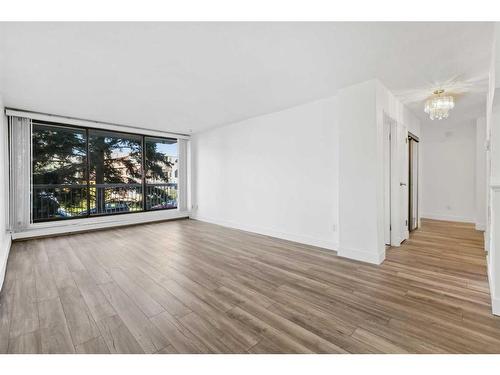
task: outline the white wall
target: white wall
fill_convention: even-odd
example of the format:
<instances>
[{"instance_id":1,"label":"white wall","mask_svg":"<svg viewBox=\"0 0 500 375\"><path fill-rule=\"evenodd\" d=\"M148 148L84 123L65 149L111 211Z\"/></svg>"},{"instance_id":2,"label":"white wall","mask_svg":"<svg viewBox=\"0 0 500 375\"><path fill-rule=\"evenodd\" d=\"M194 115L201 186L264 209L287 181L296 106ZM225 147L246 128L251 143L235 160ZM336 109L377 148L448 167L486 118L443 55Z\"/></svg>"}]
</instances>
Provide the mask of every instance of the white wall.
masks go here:
<instances>
[{"instance_id":1,"label":"white wall","mask_svg":"<svg viewBox=\"0 0 500 375\"><path fill-rule=\"evenodd\" d=\"M383 124L377 122L377 83L374 79L339 90L338 98L339 110L339 219L339 255L350 258L377 264L381 263L385 258L384 229L384 208L382 135L383 129Z\"/></svg>"},{"instance_id":2,"label":"white wall","mask_svg":"<svg viewBox=\"0 0 500 375\"><path fill-rule=\"evenodd\" d=\"M407 207L400 200L407 200L407 192L401 191L400 182L405 180L404 172L407 161L406 140L408 127L416 135L420 135L420 121L379 81L375 79L338 90L339 128L339 162L339 255L372 263L379 264L385 259L384 221L384 150L385 144L383 133L385 115L394 120L394 131L398 134L392 138L391 154L391 244L398 245L407 237L407 225L403 226L407 217L401 211L401 207Z\"/></svg>"},{"instance_id":3,"label":"white wall","mask_svg":"<svg viewBox=\"0 0 500 375\"><path fill-rule=\"evenodd\" d=\"M377 91L377 100L379 108L398 123L404 125L408 131L420 138L421 128L421 121L400 101L380 82L378 82Z\"/></svg>"},{"instance_id":4,"label":"white wall","mask_svg":"<svg viewBox=\"0 0 500 375\"><path fill-rule=\"evenodd\" d=\"M463 122L455 122L448 120L443 122L437 121L422 124L421 160L423 176L422 209L422 217L445 220L469 222L475 222L476 210L475 202L476 194L475 168L476 164L476 130L475 123L471 121Z\"/></svg>"},{"instance_id":5,"label":"white wall","mask_svg":"<svg viewBox=\"0 0 500 375\"><path fill-rule=\"evenodd\" d=\"M475 205L476 209L475 214L475 222L477 230L486 230L487 214L487 200L486 196L487 192L486 177L487 172L486 157L486 117L476 119L476 155L475 176L476 180L475 193Z\"/></svg>"},{"instance_id":6,"label":"white wall","mask_svg":"<svg viewBox=\"0 0 500 375\"><path fill-rule=\"evenodd\" d=\"M415 135L420 135L420 122L377 80L371 80L339 91L337 96L195 134L192 141L193 161L193 218L300 242L339 250L339 255L378 264L386 257L383 233L383 148L382 136L383 112L411 128Z\"/></svg>"},{"instance_id":7,"label":"white wall","mask_svg":"<svg viewBox=\"0 0 500 375\"><path fill-rule=\"evenodd\" d=\"M193 209L195 218L228 226L332 249L337 249L338 237L336 228L338 223L338 140L336 120L336 98L329 98L196 134L192 139L193 161Z\"/></svg>"},{"instance_id":8,"label":"white wall","mask_svg":"<svg viewBox=\"0 0 500 375\"><path fill-rule=\"evenodd\" d=\"M10 248L11 238L7 233L8 197L8 163L7 165L8 157L7 147L8 143L7 121L4 112L4 108L2 99L0 95L0 182L0 259L0 291L3 284L7 259Z\"/></svg>"},{"instance_id":9,"label":"white wall","mask_svg":"<svg viewBox=\"0 0 500 375\"><path fill-rule=\"evenodd\" d=\"M391 133L391 203L391 246L398 246L409 237L408 225L407 221L408 217L408 144L406 141L409 132L418 137L421 137L421 123L419 119L380 82L377 80L377 120L379 124L384 122L384 116L390 117L396 124L392 126ZM418 206L419 220L422 212L422 166L419 162L418 197ZM401 185L402 182L407 185Z\"/></svg>"}]
</instances>

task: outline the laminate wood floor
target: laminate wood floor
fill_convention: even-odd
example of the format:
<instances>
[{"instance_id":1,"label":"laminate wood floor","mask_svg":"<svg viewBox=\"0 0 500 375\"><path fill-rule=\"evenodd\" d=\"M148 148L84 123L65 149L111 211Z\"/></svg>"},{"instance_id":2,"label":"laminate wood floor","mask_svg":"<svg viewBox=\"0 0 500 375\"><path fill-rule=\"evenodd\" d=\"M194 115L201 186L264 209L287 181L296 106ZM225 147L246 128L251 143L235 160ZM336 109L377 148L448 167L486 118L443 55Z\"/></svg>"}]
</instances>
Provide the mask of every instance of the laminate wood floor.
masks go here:
<instances>
[{"instance_id":1,"label":"laminate wood floor","mask_svg":"<svg viewBox=\"0 0 500 375\"><path fill-rule=\"evenodd\" d=\"M401 248L389 248L384 265L376 266L341 258L331 251L191 220L182 220L13 243L5 283L0 296L0 353L476 353L500 353L500 318L492 315L491 310L482 235L469 224L424 220L422 225Z\"/></svg>"}]
</instances>

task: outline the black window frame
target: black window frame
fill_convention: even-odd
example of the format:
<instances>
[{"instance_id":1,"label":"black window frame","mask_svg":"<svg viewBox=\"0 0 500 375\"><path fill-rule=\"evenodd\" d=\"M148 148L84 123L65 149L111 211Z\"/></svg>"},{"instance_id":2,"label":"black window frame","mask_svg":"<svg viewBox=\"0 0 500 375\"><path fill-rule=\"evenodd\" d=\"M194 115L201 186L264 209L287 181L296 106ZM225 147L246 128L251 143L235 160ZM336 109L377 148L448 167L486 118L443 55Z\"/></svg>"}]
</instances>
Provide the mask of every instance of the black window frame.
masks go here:
<instances>
[{"instance_id":1,"label":"black window frame","mask_svg":"<svg viewBox=\"0 0 500 375\"><path fill-rule=\"evenodd\" d=\"M30 173L31 184L30 188L31 198L30 211L31 223L38 223L73 220L93 218L107 216L134 214L147 212L151 212L169 210L177 210L179 207L178 197L179 199L179 184L177 181L176 192L176 207L170 207L151 209L147 209L146 200L146 141L146 137L155 138L165 140L174 141L179 145L179 138L156 136L158 135L149 135L119 130L114 130L103 128L88 127L58 122L36 120L31 125L31 135L30 140L31 144L30 163L31 168ZM87 201L87 212L81 216L45 218L41 219L35 219L33 215L34 203L33 204L34 196L33 189L35 185L33 179L33 163L34 159L33 150L33 127L37 125L50 126L71 129L76 129L85 131L86 151L86 156L85 177L87 189L86 197ZM141 150L142 155L141 162L142 175L141 179L142 195L142 210L123 212L116 212L91 214L90 203L90 162L89 139L89 131L93 130L121 134L127 134L141 137L141 141L142 145ZM181 163L178 153L177 158L178 163ZM54 184L54 186L58 186L62 184Z\"/></svg>"}]
</instances>

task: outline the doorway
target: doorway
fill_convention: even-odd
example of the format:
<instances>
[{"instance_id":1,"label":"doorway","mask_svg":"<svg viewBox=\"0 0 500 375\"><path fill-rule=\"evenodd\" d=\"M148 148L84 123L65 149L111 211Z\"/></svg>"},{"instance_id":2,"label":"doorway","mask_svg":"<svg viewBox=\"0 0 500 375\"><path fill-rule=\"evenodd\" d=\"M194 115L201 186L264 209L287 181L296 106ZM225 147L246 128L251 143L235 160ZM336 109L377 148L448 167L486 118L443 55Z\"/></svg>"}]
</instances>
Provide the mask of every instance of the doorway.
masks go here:
<instances>
[{"instance_id":1,"label":"doorway","mask_svg":"<svg viewBox=\"0 0 500 375\"><path fill-rule=\"evenodd\" d=\"M418 138L409 132L407 127L403 124L396 121L384 113L383 134L384 194L384 241L386 245L397 246L409 238L410 216L410 196L416 195L412 207L417 207L417 200L418 189L410 190L410 173L414 174L413 179L414 183L418 184L418 164L412 170L409 154L409 136L418 142ZM416 221L418 214L416 211L414 215ZM418 152L418 145L414 151L412 152ZM412 159L418 162L418 157Z\"/></svg>"},{"instance_id":2,"label":"doorway","mask_svg":"<svg viewBox=\"0 0 500 375\"><path fill-rule=\"evenodd\" d=\"M409 165L408 174L409 178L408 201L409 202L408 209L408 228L410 232L416 230L418 227L418 182L419 150L419 138L408 131L408 141L409 145L408 150L409 159L408 167Z\"/></svg>"}]
</instances>

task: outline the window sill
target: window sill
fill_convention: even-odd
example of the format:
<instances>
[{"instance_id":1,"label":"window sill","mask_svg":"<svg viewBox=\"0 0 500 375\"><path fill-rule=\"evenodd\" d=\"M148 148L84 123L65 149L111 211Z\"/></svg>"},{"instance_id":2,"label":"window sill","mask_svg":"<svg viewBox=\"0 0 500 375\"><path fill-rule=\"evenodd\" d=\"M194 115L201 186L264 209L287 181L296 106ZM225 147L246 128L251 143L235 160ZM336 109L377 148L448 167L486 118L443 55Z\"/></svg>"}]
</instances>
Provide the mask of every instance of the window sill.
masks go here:
<instances>
[{"instance_id":1,"label":"window sill","mask_svg":"<svg viewBox=\"0 0 500 375\"><path fill-rule=\"evenodd\" d=\"M75 233L94 230L101 229L152 222L156 221L169 220L184 218L189 218L191 211L181 211L176 209L156 211L141 212L130 214L103 216L70 220L60 220L52 222L44 222L31 224L28 229L21 232L12 233L12 240L25 239L62 234Z\"/></svg>"}]
</instances>

